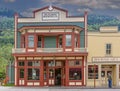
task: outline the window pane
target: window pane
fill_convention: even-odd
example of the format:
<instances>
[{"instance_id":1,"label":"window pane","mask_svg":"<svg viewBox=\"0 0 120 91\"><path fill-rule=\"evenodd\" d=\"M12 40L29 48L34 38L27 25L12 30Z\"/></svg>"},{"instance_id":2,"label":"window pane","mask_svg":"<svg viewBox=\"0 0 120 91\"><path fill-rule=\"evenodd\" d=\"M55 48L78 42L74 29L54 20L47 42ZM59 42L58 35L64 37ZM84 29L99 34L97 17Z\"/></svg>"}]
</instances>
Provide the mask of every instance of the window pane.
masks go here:
<instances>
[{"instance_id":1,"label":"window pane","mask_svg":"<svg viewBox=\"0 0 120 91\"><path fill-rule=\"evenodd\" d=\"M24 78L24 69L20 69L20 78Z\"/></svg>"},{"instance_id":2,"label":"window pane","mask_svg":"<svg viewBox=\"0 0 120 91\"><path fill-rule=\"evenodd\" d=\"M71 60L73 61L69 61L69 66L81 66L82 64L82 60Z\"/></svg>"},{"instance_id":3,"label":"window pane","mask_svg":"<svg viewBox=\"0 0 120 91\"><path fill-rule=\"evenodd\" d=\"M33 35L29 35L28 38L28 47L34 47L34 36Z\"/></svg>"},{"instance_id":4,"label":"window pane","mask_svg":"<svg viewBox=\"0 0 120 91\"><path fill-rule=\"evenodd\" d=\"M96 65L89 65L88 68L88 79L98 79L98 66Z\"/></svg>"},{"instance_id":5,"label":"window pane","mask_svg":"<svg viewBox=\"0 0 120 91\"><path fill-rule=\"evenodd\" d=\"M71 35L66 35L66 46L71 46Z\"/></svg>"},{"instance_id":6,"label":"window pane","mask_svg":"<svg viewBox=\"0 0 120 91\"><path fill-rule=\"evenodd\" d=\"M81 80L82 78L82 73L81 68L70 68L69 71L69 80Z\"/></svg>"},{"instance_id":7,"label":"window pane","mask_svg":"<svg viewBox=\"0 0 120 91\"><path fill-rule=\"evenodd\" d=\"M49 69L49 78L54 78L54 69Z\"/></svg>"},{"instance_id":8,"label":"window pane","mask_svg":"<svg viewBox=\"0 0 120 91\"><path fill-rule=\"evenodd\" d=\"M109 55L111 54L111 44L106 44L106 54Z\"/></svg>"},{"instance_id":9,"label":"window pane","mask_svg":"<svg viewBox=\"0 0 120 91\"><path fill-rule=\"evenodd\" d=\"M40 47L41 49L42 45L42 40L41 36L38 36L38 47Z\"/></svg>"},{"instance_id":10,"label":"window pane","mask_svg":"<svg viewBox=\"0 0 120 91\"><path fill-rule=\"evenodd\" d=\"M24 62L22 60L20 63L19 61L19 66L24 66Z\"/></svg>"},{"instance_id":11,"label":"window pane","mask_svg":"<svg viewBox=\"0 0 120 91\"><path fill-rule=\"evenodd\" d=\"M39 77L40 73L39 75L40 72L38 68L28 68L28 80L39 80Z\"/></svg>"},{"instance_id":12,"label":"window pane","mask_svg":"<svg viewBox=\"0 0 120 91\"><path fill-rule=\"evenodd\" d=\"M61 48L62 46L62 36L59 36L58 43L58 47Z\"/></svg>"},{"instance_id":13,"label":"window pane","mask_svg":"<svg viewBox=\"0 0 120 91\"><path fill-rule=\"evenodd\" d=\"M55 66L55 61L49 61L48 64L48 66Z\"/></svg>"},{"instance_id":14,"label":"window pane","mask_svg":"<svg viewBox=\"0 0 120 91\"><path fill-rule=\"evenodd\" d=\"M28 61L28 66L40 66L40 61L30 61L29 63Z\"/></svg>"}]
</instances>

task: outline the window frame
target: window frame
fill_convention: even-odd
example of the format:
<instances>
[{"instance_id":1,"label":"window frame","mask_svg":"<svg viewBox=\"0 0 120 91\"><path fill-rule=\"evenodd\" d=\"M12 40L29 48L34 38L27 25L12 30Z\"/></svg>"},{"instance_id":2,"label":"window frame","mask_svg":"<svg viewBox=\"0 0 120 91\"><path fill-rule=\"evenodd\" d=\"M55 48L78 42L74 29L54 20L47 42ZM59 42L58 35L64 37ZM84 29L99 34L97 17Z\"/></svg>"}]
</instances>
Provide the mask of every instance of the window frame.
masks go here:
<instances>
[{"instance_id":1,"label":"window frame","mask_svg":"<svg viewBox=\"0 0 120 91\"><path fill-rule=\"evenodd\" d=\"M88 65L88 79L99 79L99 70L98 65ZM94 71L94 69L95 69L95 70ZM91 72L91 73L90 74L90 72Z\"/></svg>"},{"instance_id":2,"label":"window frame","mask_svg":"<svg viewBox=\"0 0 120 91\"><path fill-rule=\"evenodd\" d=\"M34 48L35 47L35 43L34 45L35 41L34 43L35 37L33 34L29 34L28 37L28 48ZM31 46L31 44L32 44L32 45Z\"/></svg>"},{"instance_id":3,"label":"window frame","mask_svg":"<svg viewBox=\"0 0 120 91\"><path fill-rule=\"evenodd\" d=\"M69 68L69 80L82 80L83 78L82 77L83 71L82 73L82 68L81 67L79 68ZM72 69L73 71L74 72L71 71ZM78 72L78 70L79 70L79 71Z\"/></svg>"},{"instance_id":4,"label":"window frame","mask_svg":"<svg viewBox=\"0 0 120 91\"><path fill-rule=\"evenodd\" d=\"M72 45L72 34L66 34L65 37L66 42L65 40L65 46L67 47L71 47ZM70 39L66 37L69 36L70 38ZM69 43L70 41L70 45ZM68 44L69 44L69 45L68 46Z\"/></svg>"},{"instance_id":5,"label":"window frame","mask_svg":"<svg viewBox=\"0 0 120 91\"><path fill-rule=\"evenodd\" d=\"M112 44L111 43L107 43L106 46L106 55L111 55L112 53Z\"/></svg>"},{"instance_id":6,"label":"window frame","mask_svg":"<svg viewBox=\"0 0 120 91\"><path fill-rule=\"evenodd\" d=\"M32 60L27 60L27 79L29 81L34 81L32 80L37 81L41 80L40 79L40 68L41 64L40 63L40 59L39 61L38 60ZM39 74L37 79L37 70L36 73L36 77L34 76L36 79L31 79L33 78L29 79L30 75L29 77L30 73L28 71L30 69L38 69L39 70ZM40 65L35 65L35 64L37 61L38 61L38 62L39 64ZM32 70L31 76L33 76L34 75ZM33 63L31 64L33 65L29 65L29 62Z\"/></svg>"}]
</instances>

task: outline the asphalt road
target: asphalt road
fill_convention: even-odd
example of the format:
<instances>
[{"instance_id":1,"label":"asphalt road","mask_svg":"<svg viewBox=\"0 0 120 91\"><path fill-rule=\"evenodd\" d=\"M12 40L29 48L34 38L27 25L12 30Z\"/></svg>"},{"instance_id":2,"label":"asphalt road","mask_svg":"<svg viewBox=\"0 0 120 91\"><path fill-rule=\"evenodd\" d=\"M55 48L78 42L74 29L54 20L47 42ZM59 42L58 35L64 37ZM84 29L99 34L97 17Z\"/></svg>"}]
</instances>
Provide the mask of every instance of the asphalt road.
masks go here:
<instances>
[{"instance_id":1,"label":"asphalt road","mask_svg":"<svg viewBox=\"0 0 120 91\"><path fill-rule=\"evenodd\" d=\"M6 87L0 86L0 91L120 91L120 89L115 89L117 88L113 89L114 88L110 89L106 88L105 89L99 88L101 89L95 89L91 88L93 89L85 88L74 88L76 87L72 88L68 88L56 87L58 88L54 87L48 87L44 88L40 87Z\"/></svg>"}]
</instances>

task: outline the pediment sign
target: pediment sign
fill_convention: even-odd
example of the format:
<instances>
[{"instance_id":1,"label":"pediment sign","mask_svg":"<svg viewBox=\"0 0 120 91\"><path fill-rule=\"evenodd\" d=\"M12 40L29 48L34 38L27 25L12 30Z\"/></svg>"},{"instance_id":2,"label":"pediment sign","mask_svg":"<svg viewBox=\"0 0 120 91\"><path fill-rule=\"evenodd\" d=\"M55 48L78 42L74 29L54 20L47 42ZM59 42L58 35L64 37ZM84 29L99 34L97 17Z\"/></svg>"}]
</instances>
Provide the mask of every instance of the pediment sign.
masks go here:
<instances>
[{"instance_id":1,"label":"pediment sign","mask_svg":"<svg viewBox=\"0 0 120 91\"><path fill-rule=\"evenodd\" d=\"M35 18L41 17L40 18L40 20L43 21L55 21L53 20L58 21L62 18L65 18L67 14L67 11L53 6L48 6L50 7L46 7L39 10L37 10L33 13L35 13Z\"/></svg>"}]
</instances>

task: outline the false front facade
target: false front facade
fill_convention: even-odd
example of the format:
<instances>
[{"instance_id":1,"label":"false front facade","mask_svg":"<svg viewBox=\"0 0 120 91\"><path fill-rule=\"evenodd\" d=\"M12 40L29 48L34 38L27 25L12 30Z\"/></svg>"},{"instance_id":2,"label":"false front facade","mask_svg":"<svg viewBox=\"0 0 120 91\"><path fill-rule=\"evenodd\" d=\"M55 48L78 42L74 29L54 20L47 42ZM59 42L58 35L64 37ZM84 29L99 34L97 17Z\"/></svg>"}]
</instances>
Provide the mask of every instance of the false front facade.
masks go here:
<instances>
[{"instance_id":1,"label":"false front facade","mask_svg":"<svg viewBox=\"0 0 120 91\"><path fill-rule=\"evenodd\" d=\"M89 52L88 59L88 69L87 86L108 87L108 77L109 73L111 74L112 82L112 86L120 86L120 52L119 48L120 42L120 35L119 28L116 26L102 26L104 27L100 27L100 30L96 32L88 32L88 48Z\"/></svg>"},{"instance_id":2,"label":"false front facade","mask_svg":"<svg viewBox=\"0 0 120 91\"><path fill-rule=\"evenodd\" d=\"M86 84L86 72L87 48L87 36L85 36L87 33L87 15L86 11L84 17L72 17L68 16L68 14L66 10L56 7L48 6L50 7L46 7L34 11L34 17L24 18L20 18L16 13L15 18L15 44L13 49L12 52L15 59L15 85L18 86L57 86L55 85L62 86L85 86Z\"/></svg>"}]
</instances>

